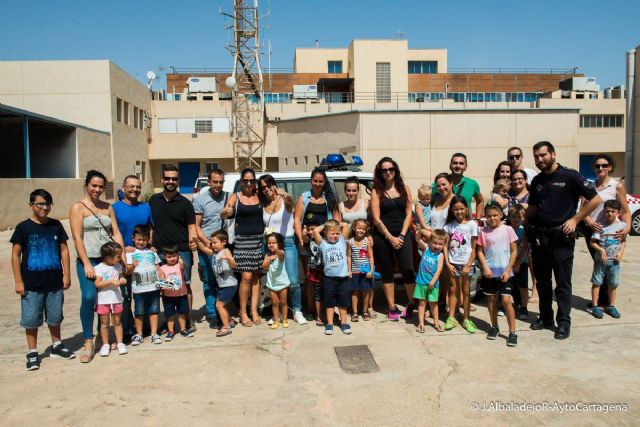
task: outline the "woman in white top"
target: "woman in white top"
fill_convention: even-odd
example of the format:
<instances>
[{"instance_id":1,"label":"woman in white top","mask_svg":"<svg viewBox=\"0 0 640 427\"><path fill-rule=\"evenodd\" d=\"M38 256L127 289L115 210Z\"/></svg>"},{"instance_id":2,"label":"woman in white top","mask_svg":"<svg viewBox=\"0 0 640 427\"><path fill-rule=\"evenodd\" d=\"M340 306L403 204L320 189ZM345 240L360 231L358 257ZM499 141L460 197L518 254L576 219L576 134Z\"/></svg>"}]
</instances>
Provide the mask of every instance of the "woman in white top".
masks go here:
<instances>
[{"instance_id":1,"label":"woman in white top","mask_svg":"<svg viewBox=\"0 0 640 427\"><path fill-rule=\"evenodd\" d=\"M296 245L294 228L293 199L291 195L287 193L282 189L277 188L275 180L271 175L267 174L261 176L258 181L258 193L263 205L263 219L265 227L265 235L274 232L279 233L284 239L285 263L285 267L290 283L291 304L294 311L294 320L299 324L305 324L306 320L301 311L301 292L299 276L299 253Z\"/></svg>"},{"instance_id":2,"label":"woman in white top","mask_svg":"<svg viewBox=\"0 0 640 427\"><path fill-rule=\"evenodd\" d=\"M358 178L355 175L346 179L344 184L344 188L346 199L344 202L340 202L338 208L339 211L342 216L342 220L350 225L356 220L361 219L367 220L369 213L369 200L365 199L359 198L359 191L360 187Z\"/></svg>"},{"instance_id":3,"label":"woman in white top","mask_svg":"<svg viewBox=\"0 0 640 427\"><path fill-rule=\"evenodd\" d=\"M619 237L624 238L631 231L631 217L627 202L625 186L621 183L609 175L615 170L615 162L608 154L599 154L594 157L593 166L596 176L596 190L601 198L601 202L591 214L585 218L584 222L585 226L582 228L588 249L593 259L595 256L595 251L589 243L594 232L599 232L602 230L604 221L603 217L604 203L608 200L617 200L621 205L621 213L622 219L627 225L626 229L620 233ZM600 287L599 298L599 306L608 306L608 288L605 283Z\"/></svg>"},{"instance_id":4,"label":"woman in white top","mask_svg":"<svg viewBox=\"0 0 640 427\"><path fill-rule=\"evenodd\" d=\"M453 197L452 186L452 176L448 173L440 173L435 178L435 183L438 193L435 199L435 203L433 209L432 208L431 225L432 229L444 229L448 213L450 203Z\"/></svg>"}]
</instances>

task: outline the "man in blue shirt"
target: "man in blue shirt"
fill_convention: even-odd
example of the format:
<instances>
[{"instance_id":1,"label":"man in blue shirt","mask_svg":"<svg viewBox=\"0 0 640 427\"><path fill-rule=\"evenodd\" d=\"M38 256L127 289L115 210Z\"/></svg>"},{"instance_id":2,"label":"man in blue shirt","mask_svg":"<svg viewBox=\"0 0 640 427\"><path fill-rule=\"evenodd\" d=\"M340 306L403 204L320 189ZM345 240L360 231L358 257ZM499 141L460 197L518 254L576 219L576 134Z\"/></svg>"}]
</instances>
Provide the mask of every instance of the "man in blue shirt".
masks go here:
<instances>
[{"instance_id":1,"label":"man in blue shirt","mask_svg":"<svg viewBox=\"0 0 640 427\"><path fill-rule=\"evenodd\" d=\"M152 219L150 206L146 203L139 201L142 188L140 179L135 175L129 175L124 180L122 187L124 194L124 199L113 204L116 219L126 247L133 247L133 230L136 225L143 224L152 224ZM130 337L135 333L131 305L132 294L131 293L131 276L126 276L127 280L127 284L120 287L124 298L123 307L123 312L121 320L123 327L124 335Z\"/></svg>"}]
</instances>

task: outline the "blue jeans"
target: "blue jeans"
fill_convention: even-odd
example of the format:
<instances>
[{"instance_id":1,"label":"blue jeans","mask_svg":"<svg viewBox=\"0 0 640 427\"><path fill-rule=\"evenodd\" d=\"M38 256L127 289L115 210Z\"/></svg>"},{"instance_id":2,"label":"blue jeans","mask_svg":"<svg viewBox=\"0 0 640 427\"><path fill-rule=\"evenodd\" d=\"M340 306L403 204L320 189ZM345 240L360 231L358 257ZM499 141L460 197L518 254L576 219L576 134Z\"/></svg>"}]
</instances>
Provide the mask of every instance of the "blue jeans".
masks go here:
<instances>
[{"instance_id":1,"label":"blue jeans","mask_svg":"<svg viewBox=\"0 0 640 427\"><path fill-rule=\"evenodd\" d=\"M285 263L285 267L290 284L291 305L294 311L301 311L301 289L299 279L299 254L295 240L295 236L288 236L284 238Z\"/></svg>"},{"instance_id":2,"label":"blue jeans","mask_svg":"<svg viewBox=\"0 0 640 427\"><path fill-rule=\"evenodd\" d=\"M86 278L83 264L81 260L77 258L76 263L76 267L81 293L80 318L83 331L83 339L88 340L93 339L93 332L95 308L97 293L94 280ZM102 261L98 258L88 258L92 266L97 265Z\"/></svg>"},{"instance_id":3,"label":"blue jeans","mask_svg":"<svg viewBox=\"0 0 640 427\"><path fill-rule=\"evenodd\" d=\"M217 287L217 282L213 270L212 271L211 257L198 250L198 270L202 281L203 295L204 293L206 312L207 318L213 319L217 317L217 314L215 306L218 292Z\"/></svg>"}]
</instances>

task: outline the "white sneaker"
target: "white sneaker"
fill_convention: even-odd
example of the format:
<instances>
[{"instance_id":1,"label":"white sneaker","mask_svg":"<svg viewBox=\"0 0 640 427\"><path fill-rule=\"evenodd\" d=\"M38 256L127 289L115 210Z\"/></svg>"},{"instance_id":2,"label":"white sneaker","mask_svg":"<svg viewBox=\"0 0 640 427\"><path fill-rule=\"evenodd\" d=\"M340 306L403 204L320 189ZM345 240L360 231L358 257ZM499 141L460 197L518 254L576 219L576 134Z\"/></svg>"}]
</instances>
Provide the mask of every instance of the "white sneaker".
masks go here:
<instances>
[{"instance_id":1,"label":"white sneaker","mask_svg":"<svg viewBox=\"0 0 640 427\"><path fill-rule=\"evenodd\" d=\"M151 337L151 340L153 344L162 344L162 340L160 336L156 334Z\"/></svg>"},{"instance_id":2,"label":"white sneaker","mask_svg":"<svg viewBox=\"0 0 640 427\"><path fill-rule=\"evenodd\" d=\"M307 323L307 321L301 311L296 311L294 314L293 318L296 323L300 325L303 325Z\"/></svg>"},{"instance_id":3,"label":"white sneaker","mask_svg":"<svg viewBox=\"0 0 640 427\"><path fill-rule=\"evenodd\" d=\"M117 344L117 350L120 355L123 355L128 353L126 345L124 343L121 343Z\"/></svg>"},{"instance_id":4,"label":"white sneaker","mask_svg":"<svg viewBox=\"0 0 640 427\"><path fill-rule=\"evenodd\" d=\"M110 345L108 344L103 344L99 352L99 354L101 357L105 357L109 356L110 352Z\"/></svg>"}]
</instances>

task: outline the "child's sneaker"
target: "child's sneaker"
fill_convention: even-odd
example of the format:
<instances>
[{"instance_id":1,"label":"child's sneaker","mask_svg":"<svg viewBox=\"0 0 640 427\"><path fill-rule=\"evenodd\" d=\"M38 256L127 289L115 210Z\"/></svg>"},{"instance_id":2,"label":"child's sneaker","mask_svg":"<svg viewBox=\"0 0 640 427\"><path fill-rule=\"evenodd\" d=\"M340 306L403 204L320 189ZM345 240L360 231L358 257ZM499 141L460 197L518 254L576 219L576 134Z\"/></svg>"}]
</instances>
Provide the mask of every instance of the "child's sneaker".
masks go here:
<instances>
[{"instance_id":1,"label":"child's sneaker","mask_svg":"<svg viewBox=\"0 0 640 427\"><path fill-rule=\"evenodd\" d=\"M151 340L152 343L155 344L160 344L162 343L162 339L161 339L160 335L156 334L157 335L152 335Z\"/></svg>"},{"instance_id":2,"label":"child's sneaker","mask_svg":"<svg viewBox=\"0 0 640 427\"><path fill-rule=\"evenodd\" d=\"M527 320L529 316L528 309L525 307L521 307L519 314L519 319L522 320Z\"/></svg>"},{"instance_id":3,"label":"child's sneaker","mask_svg":"<svg viewBox=\"0 0 640 427\"><path fill-rule=\"evenodd\" d=\"M399 321L399 315L398 311L396 307L392 308L394 309L389 309L388 314L388 319L391 321Z\"/></svg>"},{"instance_id":4,"label":"child's sneaker","mask_svg":"<svg viewBox=\"0 0 640 427\"><path fill-rule=\"evenodd\" d=\"M193 332L190 331L190 329L186 329L181 331L180 330L180 335L185 338L191 338L194 336Z\"/></svg>"},{"instance_id":5,"label":"child's sneaker","mask_svg":"<svg viewBox=\"0 0 640 427\"><path fill-rule=\"evenodd\" d=\"M615 306L607 306L604 311L612 317L617 319L621 317L620 313L619 312L616 308Z\"/></svg>"},{"instance_id":6,"label":"child's sneaker","mask_svg":"<svg viewBox=\"0 0 640 427\"><path fill-rule=\"evenodd\" d=\"M137 346L143 343L144 340L142 336L135 334L131 339L131 345L133 346Z\"/></svg>"},{"instance_id":7,"label":"child's sneaker","mask_svg":"<svg viewBox=\"0 0 640 427\"><path fill-rule=\"evenodd\" d=\"M169 342L172 341L175 336L175 332L167 332L164 339L165 342Z\"/></svg>"},{"instance_id":8,"label":"child's sneaker","mask_svg":"<svg viewBox=\"0 0 640 427\"><path fill-rule=\"evenodd\" d=\"M450 317L446 320L445 325L445 330L450 330L458 326L459 323L458 322L454 317Z\"/></svg>"},{"instance_id":9,"label":"child's sneaker","mask_svg":"<svg viewBox=\"0 0 640 427\"><path fill-rule=\"evenodd\" d=\"M105 357L109 356L111 348L109 344L103 344L99 352L99 354L101 357Z\"/></svg>"},{"instance_id":10,"label":"child's sneaker","mask_svg":"<svg viewBox=\"0 0 640 427\"><path fill-rule=\"evenodd\" d=\"M592 308L592 312L591 312L594 317L598 319L602 319L603 317L603 309L600 307L595 306Z\"/></svg>"},{"instance_id":11,"label":"child's sneaker","mask_svg":"<svg viewBox=\"0 0 640 427\"><path fill-rule=\"evenodd\" d=\"M120 356L128 353L128 351L126 345L123 343L118 343L117 346L117 350Z\"/></svg>"},{"instance_id":12,"label":"child's sneaker","mask_svg":"<svg viewBox=\"0 0 640 427\"><path fill-rule=\"evenodd\" d=\"M75 353L71 351L62 344L58 344L57 346L51 348L50 356L56 358L56 357L66 359L72 359L76 357Z\"/></svg>"},{"instance_id":13,"label":"child's sneaker","mask_svg":"<svg viewBox=\"0 0 640 427\"><path fill-rule=\"evenodd\" d=\"M494 326L490 328L487 335L487 339L492 340L496 340L499 334L499 328L495 326Z\"/></svg>"},{"instance_id":14,"label":"child's sneaker","mask_svg":"<svg viewBox=\"0 0 640 427\"><path fill-rule=\"evenodd\" d=\"M514 332L510 332L507 339L507 346L512 347L518 346L517 345L517 334Z\"/></svg>"},{"instance_id":15,"label":"child's sneaker","mask_svg":"<svg viewBox=\"0 0 640 427\"><path fill-rule=\"evenodd\" d=\"M288 328L289 326L289 324L288 319L287 321L286 319L282 321L282 327L284 328Z\"/></svg>"},{"instance_id":16,"label":"child's sneaker","mask_svg":"<svg viewBox=\"0 0 640 427\"><path fill-rule=\"evenodd\" d=\"M274 330L279 328L280 327L280 323L278 322L273 322L270 327L271 329L275 329Z\"/></svg>"},{"instance_id":17,"label":"child's sneaker","mask_svg":"<svg viewBox=\"0 0 640 427\"><path fill-rule=\"evenodd\" d=\"M477 329L474 323L469 319L465 319L464 321L463 319L462 325L465 330L470 333L474 333L478 330Z\"/></svg>"},{"instance_id":18,"label":"child's sneaker","mask_svg":"<svg viewBox=\"0 0 640 427\"><path fill-rule=\"evenodd\" d=\"M341 331L346 335L347 335L351 334L351 328L349 324L341 324L340 327Z\"/></svg>"},{"instance_id":19,"label":"child's sneaker","mask_svg":"<svg viewBox=\"0 0 640 427\"><path fill-rule=\"evenodd\" d=\"M38 370L40 367L40 362L37 351L33 351L35 352L29 352L26 356L27 361L26 362L26 366L27 370L31 371L34 370Z\"/></svg>"},{"instance_id":20,"label":"child's sneaker","mask_svg":"<svg viewBox=\"0 0 640 427\"><path fill-rule=\"evenodd\" d=\"M332 335L333 333L333 325L327 324L326 323L324 334L327 335Z\"/></svg>"}]
</instances>

